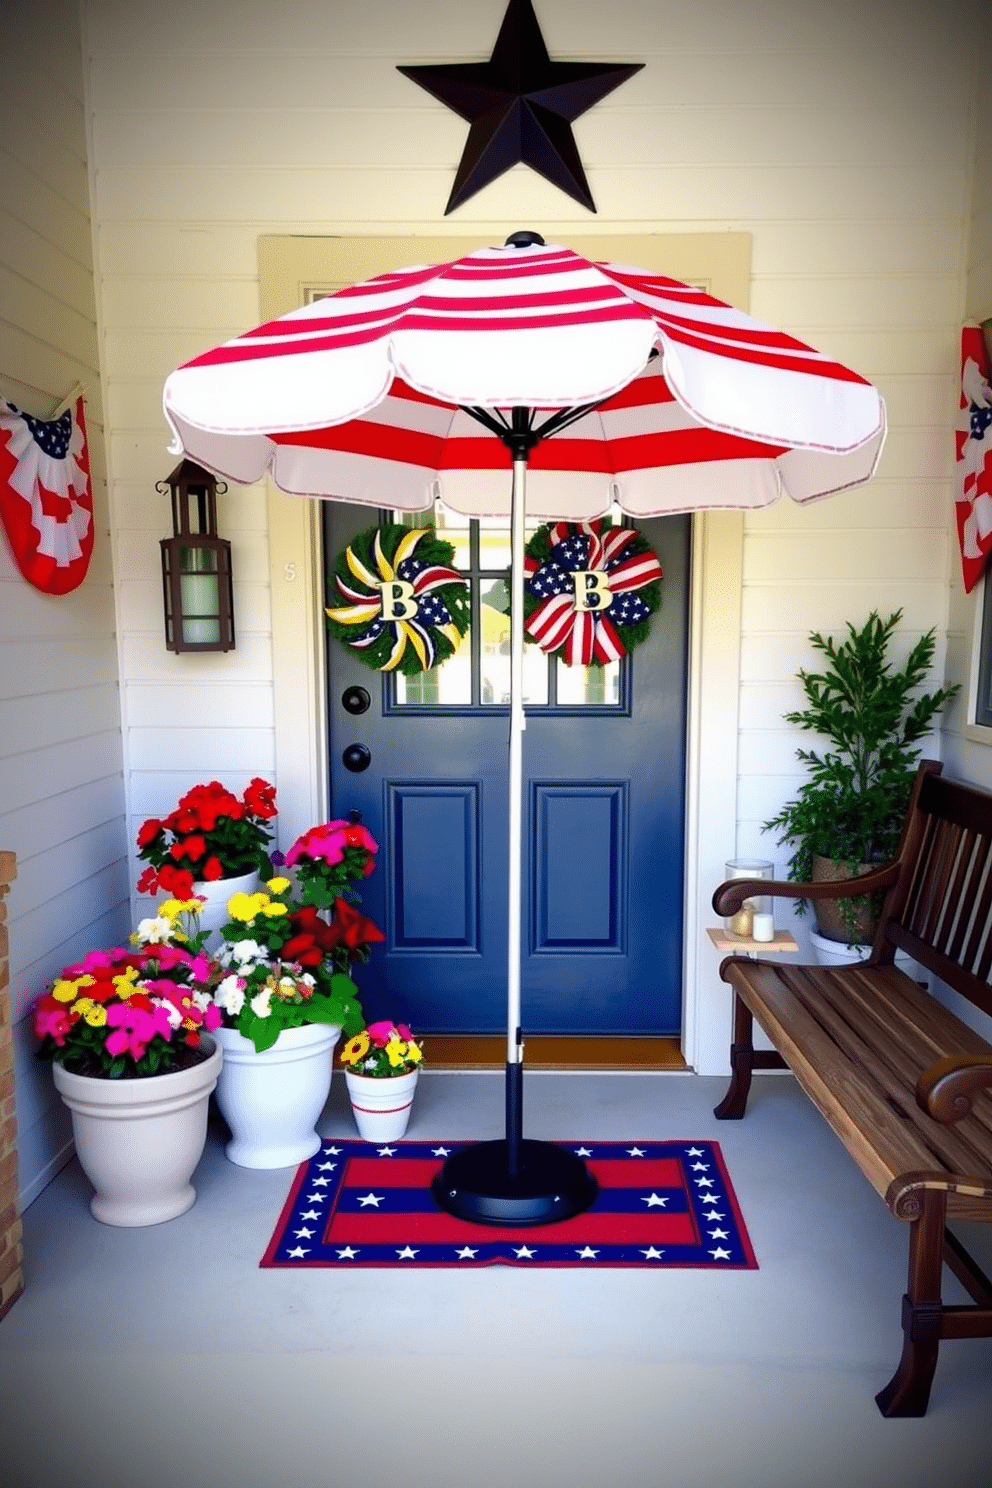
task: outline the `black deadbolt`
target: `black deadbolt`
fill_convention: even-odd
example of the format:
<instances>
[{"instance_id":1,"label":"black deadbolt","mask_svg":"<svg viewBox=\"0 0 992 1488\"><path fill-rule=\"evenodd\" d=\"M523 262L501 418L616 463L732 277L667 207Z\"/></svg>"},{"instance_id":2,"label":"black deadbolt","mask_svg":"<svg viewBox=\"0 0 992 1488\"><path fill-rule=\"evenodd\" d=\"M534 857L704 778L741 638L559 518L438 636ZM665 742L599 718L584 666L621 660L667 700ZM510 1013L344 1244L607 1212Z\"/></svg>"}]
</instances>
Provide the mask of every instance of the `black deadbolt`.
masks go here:
<instances>
[{"instance_id":1,"label":"black deadbolt","mask_svg":"<svg viewBox=\"0 0 992 1488\"><path fill-rule=\"evenodd\" d=\"M371 763L372 756L370 750L363 744L355 743L346 747L342 754L342 760L345 768L352 772L356 773L366 770Z\"/></svg>"},{"instance_id":2,"label":"black deadbolt","mask_svg":"<svg viewBox=\"0 0 992 1488\"><path fill-rule=\"evenodd\" d=\"M343 693L341 699L342 705L349 714L358 715L367 711L371 703L370 693L363 687L355 685L347 688Z\"/></svg>"}]
</instances>

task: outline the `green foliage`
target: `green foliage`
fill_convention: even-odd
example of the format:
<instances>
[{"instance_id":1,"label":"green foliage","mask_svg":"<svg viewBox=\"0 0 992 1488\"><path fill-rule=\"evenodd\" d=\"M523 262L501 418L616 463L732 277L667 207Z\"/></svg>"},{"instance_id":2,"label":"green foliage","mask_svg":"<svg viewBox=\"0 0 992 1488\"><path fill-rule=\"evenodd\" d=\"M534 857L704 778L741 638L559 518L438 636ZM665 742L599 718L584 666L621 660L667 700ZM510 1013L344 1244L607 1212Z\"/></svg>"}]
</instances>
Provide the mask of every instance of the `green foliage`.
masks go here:
<instances>
[{"instance_id":1,"label":"green foliage","mask_svg":"<svg viewBox=\"0 0 992 1488\"><path fill-rule=\"evenodd\" d=\"M903 669L895 671L887 658L889 643L903 612L899 609L883 621L874 610L860 631L848 622L847 637L839 642L813 631L809 643L826 658L822 672L799 671L808 707L785 715L787 721L824 737L832 747L825 750L799 749L796 756L808 767L809 779L765 828L779 831L778 842L794 844L789 876L794 881L811 881L814 854L842 861L853 874L859 864L885 861L895 854L914 779L919 752L916 743L931 731L934 719L959 690L956 685L918 694L932 662L935 646L933 629L913 646Z\"/></svg>"}]
</instances>

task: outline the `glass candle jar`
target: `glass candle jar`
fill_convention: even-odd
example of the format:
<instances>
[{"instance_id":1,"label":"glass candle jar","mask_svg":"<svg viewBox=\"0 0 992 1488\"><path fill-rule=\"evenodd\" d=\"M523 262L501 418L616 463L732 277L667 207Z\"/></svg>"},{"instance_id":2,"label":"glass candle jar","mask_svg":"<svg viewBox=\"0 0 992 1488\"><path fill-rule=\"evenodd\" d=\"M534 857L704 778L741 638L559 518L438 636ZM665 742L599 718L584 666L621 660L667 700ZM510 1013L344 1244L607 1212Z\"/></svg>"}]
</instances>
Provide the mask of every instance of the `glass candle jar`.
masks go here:
<instances>
[{"instance_id":1,"label":"glass candle jar","mask_svg":"<svg viewBox=\"0 0 992 1488\"><path fill-rule=\"evenodd\" d=\"M767 918L772 912L772 897L767 895L745 898L739 911L735 915L724 918L724 928L727 933L746 939L753 938L755 915L763 916L760 927L763 933L763 938L767 938ZM736 878L759 879L771 879L774 875L774 864L768 860L746 859L734 859L725 864L725 876L728 880Z\"/></svg>"}]
</instances>

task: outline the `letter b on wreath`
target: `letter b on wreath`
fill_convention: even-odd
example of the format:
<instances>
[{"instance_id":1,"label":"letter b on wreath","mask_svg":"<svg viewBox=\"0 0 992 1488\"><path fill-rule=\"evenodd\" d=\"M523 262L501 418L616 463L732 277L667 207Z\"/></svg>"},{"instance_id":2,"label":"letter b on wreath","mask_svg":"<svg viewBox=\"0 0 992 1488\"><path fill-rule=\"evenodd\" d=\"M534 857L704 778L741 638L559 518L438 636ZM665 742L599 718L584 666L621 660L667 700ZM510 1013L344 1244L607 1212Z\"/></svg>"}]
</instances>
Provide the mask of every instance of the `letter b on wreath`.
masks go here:
<instances>
[{"instance_id":1,"label":"letter b on wreath","mask_svg":"<svg viewBox=\"0 0 992 1488\"><path fill-rule=\"evenodd\" d=\"M573 575L575 590L575 610L588 611L604 611L609 608L612 600L612 591L608 582L608 574L602 570L578 570Z\"/></svg>"},{"instance_id":2,"label":"letter b on wreath","mask_svg":"<svg viewBox=\"0 0 992 1488\"><path fill-rule=\"evenodd\" d=\"M380 618L384 621L409 620L416 618L419 607L418 602L414 595L414 585L406 580L395 579L379 585L382 597Z\"/></svg>"}]
</instances>

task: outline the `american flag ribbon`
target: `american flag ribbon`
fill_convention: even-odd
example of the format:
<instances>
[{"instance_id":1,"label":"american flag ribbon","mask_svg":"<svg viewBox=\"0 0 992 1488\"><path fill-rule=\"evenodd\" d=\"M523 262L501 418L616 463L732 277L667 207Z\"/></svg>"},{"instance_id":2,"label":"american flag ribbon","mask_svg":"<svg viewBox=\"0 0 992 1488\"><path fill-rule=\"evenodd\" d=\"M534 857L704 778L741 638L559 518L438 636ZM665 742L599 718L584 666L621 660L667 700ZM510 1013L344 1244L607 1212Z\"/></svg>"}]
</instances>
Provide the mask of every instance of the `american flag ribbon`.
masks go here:
<instances>
[{"instance_id":1,"label":"american flag ribbon","mask_svg":"<svg viewBox=\"0 0 992 1488\"><path fill-rule=\"evenodd\" d=\"M969 594L983 574L992 544L992 393L989 359L980 326L965 326L962 331L961 359L962 381L956 436L956 451L959 489L955 504L965 591Z\"/></svg>"},{"instance_id":2,"label":"american flag ribbon","mask_svg":"<svg viewBox=\"0 0 992 1488\"><path fill-rule=\"evenodd\" d=\"M94 543L93 501L82 397L54 421L37 419L0 397L0 515L15 559L26 580L43 592L57 596L77 589L87 574Z\"/></svg>"},{"instance_id":3,"label":"american flag ribbon","mask_svg":"<svg viewBox=\"0 0 992 1488\"><path fill-rule=\"evenodd\" d=\"M299 1169L261 1265L348 1268L395 1266L465 1267L504 1264L541 1268L554 1266L757 1269L756 1259L719 1146L707 1141L622 1142L598 1141L559 1144L583 1157L600 1190L591 1209L559 1224L512 1228L473 1225L438 1209L429 1187L447 1157L470 1144L460 1142L403 1141L382 1145L362 1141L325 1139L319 1152Z\"/></svg>"},{"instance_id":4,"label":"american flag ribbon","mask_svg":"<svg viewBox=\"0 0 992 1488\"><path fill-rule=\"evenodd\" d=\"M529 553L525 559L525 587L541 601L527 620L525 629L545 652L553 652L563 646L567 665L590 665L594 660L607 665L628 653L617 627L637 623L650 615L651 609L635 592L664 577L661 564L654 552L639 552L625 557L629 544L640 536L634 528L604 527L601 521L574 523L562 521L547 526L551 552L543 562ZM611 594L611 604L601 611L579 608L575 575L589 571L605 573Z\"/></svg>"}]
</instances>

